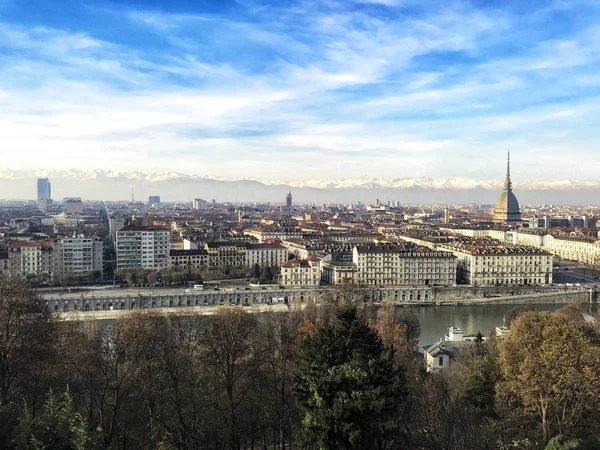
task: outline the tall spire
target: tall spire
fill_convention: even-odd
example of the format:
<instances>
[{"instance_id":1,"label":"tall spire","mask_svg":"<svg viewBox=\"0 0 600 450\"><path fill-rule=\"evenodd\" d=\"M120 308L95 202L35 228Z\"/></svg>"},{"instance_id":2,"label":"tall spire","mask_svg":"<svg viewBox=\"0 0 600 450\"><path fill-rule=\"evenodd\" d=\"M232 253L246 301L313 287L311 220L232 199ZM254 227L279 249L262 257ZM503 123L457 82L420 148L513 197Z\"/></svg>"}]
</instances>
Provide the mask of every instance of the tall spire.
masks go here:
<instances>
[{"instance_id":1,"label":"tall spire","mask_svg":"<svg viewBox=\"0 0 600 450\"><path fill-rule=\"evenodd\" d=\"M506 178L504 185L505 190L508 190L512 188L512 184L510 178L510 151L508 151L507 165L507 169Z\"/></svg>"}]
</instances>

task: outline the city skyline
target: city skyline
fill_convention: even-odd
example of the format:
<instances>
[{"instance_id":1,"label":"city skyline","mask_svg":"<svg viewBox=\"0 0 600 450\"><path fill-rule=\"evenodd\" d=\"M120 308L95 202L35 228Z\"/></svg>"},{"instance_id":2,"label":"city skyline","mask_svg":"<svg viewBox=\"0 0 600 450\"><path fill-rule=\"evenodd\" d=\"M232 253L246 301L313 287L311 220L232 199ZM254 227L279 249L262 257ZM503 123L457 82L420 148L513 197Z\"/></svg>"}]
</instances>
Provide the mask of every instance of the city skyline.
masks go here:
<instances>
[{"instance_id":1,"label":"city skyline","mask_svg":"<svg viewBox=\"0 0 600 450\"><path fill-rule=\"evenodd\" d=\"M203 2L139 2L133 1L70 3L60 1L30 3L27 8L14 1L3 2L0 8L0 133L4 138L1 169L60 169L168 172L247 179L300 181L368 177L394 178L413 177L500 179L506 149L511 149L517 170L516 183L537 180L595 180L600 166L594 144L599 132L594 119L600 106L597 73L600 5L594 2L555 1L539 6L517 2L450 2L443 4L394 0L367 0L348 2Z\"/></svg>"}]
</instances>

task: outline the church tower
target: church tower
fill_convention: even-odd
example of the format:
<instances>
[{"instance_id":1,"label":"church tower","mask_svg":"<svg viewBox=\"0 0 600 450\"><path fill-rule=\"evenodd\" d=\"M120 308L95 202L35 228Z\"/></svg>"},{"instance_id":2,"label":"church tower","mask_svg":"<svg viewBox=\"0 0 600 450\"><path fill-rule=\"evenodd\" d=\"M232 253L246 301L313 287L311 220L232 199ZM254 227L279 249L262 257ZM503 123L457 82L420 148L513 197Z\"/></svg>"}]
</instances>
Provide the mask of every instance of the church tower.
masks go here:
<instances>
[{"instance_id":1,"label":"church tower","mask_svg":"<svg viewBox=\"0 0 600 450\"><path fill-rule=\"evenodd\" d=\"M504 184L504 189L494 209L494 222L499 223L504 223L517 222L521 221L520 207L517 199L512 190L512 183L510 177L510 151L508 154L506 178Z\"/></svg>"}]
</instances>

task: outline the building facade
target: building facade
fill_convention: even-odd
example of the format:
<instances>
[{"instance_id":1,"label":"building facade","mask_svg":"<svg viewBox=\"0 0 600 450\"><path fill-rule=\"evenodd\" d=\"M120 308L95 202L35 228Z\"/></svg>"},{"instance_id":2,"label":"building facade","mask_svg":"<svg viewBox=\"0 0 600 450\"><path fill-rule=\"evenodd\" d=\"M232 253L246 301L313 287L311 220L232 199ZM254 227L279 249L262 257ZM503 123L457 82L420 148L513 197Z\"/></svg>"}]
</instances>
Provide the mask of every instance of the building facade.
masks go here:
<instances>
[{"instance_id":1,"label":"building facade","mask_svg":"<svg viewBox=\"0 0 600 450\"><path fill-rule=\"evenodd\" d=\"M320 257L313 256L313 257L304 260L292 259L281 265L279 277L279 285L285 287L319 287L321 277L320 266Z\"/></svg>"},{"instance_id":2,"label":"building facade","mask_svg":"<svg viewBox=\"0 0 600 450\"><path fill-rule=\"evenodd\" d=\"M53 242L16 241L12 241L9 245L9 270L11 275L45 275L52 279L54 275Z\"/></svg>"},{"instance_id":3,"label":"building facade","mask_svg":"<svg viewBox=\"0 0 600 450\"><path fill-rule=\"evenodd\" d=\"M552 283L552 274L553 258L550 253L532 247L518 246L493 246L471 247L466 246L462 248L450 249L458 259L458 267L457 274L458 282L462 284L481 285L501 285L520 284L531 285Z\"/></svg>"},{"instance_id":4,"label":"building facade","mask_svg":"<svg viewBox=\"0 0 600 450\"><path fill-rule=\"evenodd\" d=\"M450 252L436 251L423 247L406 249L400 246L375 244L355 246L353 252L353 261L357 268L357 281L362 284L373 286L395 286L408 284L415 285L451 285L456 283L456 272L457 260Z\"/></svg>"},{"instance_id":5,"label":"building facade","mask_svg":"<svg viewBox=\"0 0 600 450\"><path fill-rule=\"evenodd\" d=\"M176 271L199 271L207 268L209 264L209 256L207 251L203 249L196 249L192 250L170 250L170 267Z\"/></svg>"},{"instance_id":6,"label":"building facade","mask_svg":"<svg viewBox=\"0 0 600 450\"><path fill-rule=\"evenodd\" d=\"M171 236L170 230L164 228L143 226L129 225L119 230L116 234L117 270L124 270L135 269L139 268L160 270L168 268L169 264L169 256Z\"/></svg>"},{"instance_id":7,"label":"building facade","mask_svg":"<svg viewBox=\"0 0 600 450\"><path fill-rule=\"evenodd\" d=\"M102 277L103 269L103 243L101 238L97 237L87 237L81 235L59 238L54 243L54 273L56 279L72 275L77 276L92 272L98 272Z\"/></svg>"},{"instance_id":8,"label":"building facade","mask_svg":"<svg viewBox=\"0 0 600 450\"><path fill-rule=\"evenodd\" d=\"M257 265L261 267L279 267L288 260L288 249L280 244L276 243L264 243L262 244L246 244L245 248L246 252L246 267L251 268Z\"/></svg>"}]
</instances>

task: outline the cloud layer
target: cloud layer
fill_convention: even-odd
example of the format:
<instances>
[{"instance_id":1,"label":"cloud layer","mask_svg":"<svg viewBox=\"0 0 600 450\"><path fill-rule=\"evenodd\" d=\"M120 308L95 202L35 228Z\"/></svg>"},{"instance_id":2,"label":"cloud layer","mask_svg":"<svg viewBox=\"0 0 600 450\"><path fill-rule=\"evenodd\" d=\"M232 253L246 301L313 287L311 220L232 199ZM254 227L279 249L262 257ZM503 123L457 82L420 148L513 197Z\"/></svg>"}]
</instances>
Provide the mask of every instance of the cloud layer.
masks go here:
<instances>
[{"instance_id":1,"label":"cloud layer","mask_svg":"<svg viewBox=\"0 0 600 450\"><path fill-rule=\"evenodd\" d=\"M0 168L62 168L161 171L239 178L303 180L369 176L393 178L411 176L501 178L506 148L513 150L514 177L523 180L595 179L600 168L598 153L600 94L599 64L600 56L600 6L595 2L511 2L436 2L409 0L379 0L345 1L326 0L289 2L216 2L199 8L193 3L166 2L160 8L142 9L139 2L64 4L67 14L57 14L61 1L26 9L20 2L7 2L0 10Z\"/></svg>"}]
</instances>

